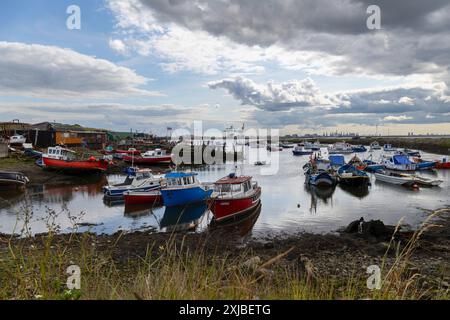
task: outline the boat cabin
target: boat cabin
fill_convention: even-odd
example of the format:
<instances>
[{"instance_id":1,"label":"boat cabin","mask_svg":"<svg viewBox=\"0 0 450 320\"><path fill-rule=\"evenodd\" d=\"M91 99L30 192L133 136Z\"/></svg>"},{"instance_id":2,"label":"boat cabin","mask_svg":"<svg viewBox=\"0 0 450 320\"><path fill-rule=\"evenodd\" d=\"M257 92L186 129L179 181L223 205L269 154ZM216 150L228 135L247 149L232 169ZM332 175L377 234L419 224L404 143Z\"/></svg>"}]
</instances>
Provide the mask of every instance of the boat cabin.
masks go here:
<instances>
[{"instance_id":1,"label":"boat cabin","mask_svg":"<svg viewBox=\"0 0 450 320\"><path fill-rule=\"evenodd\" d=\"M252 182L252 176L237 176L231 173L230 175L219 180L214 183L214 192L218 198L230 198L244 196L254 191L257 187L257 182Z\"/></svg>"},{"instance_id":2,"label":"boat cabin","mask_svg":"<svg viewBox=\"0 0 450 320\"><path fill-rule=\"evenodd\" d=\"M49 147L46 155L43 155L47 158L55 159L60 160L74 160L76 157L76 152L72 150L64 148L58 146L56 147Z\"/></svg>"},{"instance_id":3,"label":"boat cabin","mask_svg":"<svg viewBox=\"0 0 450 320\"><path fill-rule=\"evenodd\" d=\"M329 156L330 164L331 166L337 168L335 167L340 167L344 165L345 165L345 159L343 155L336 154L338 155L331 155Z\"/></svg>"},{"instance_id":4,"label":"boat cabin","mask_svg":"<svg viewBox=\"0 0 450 320\"><path fill-rule=\"evenodd\" d=\"M167 152L164 150L160 149L156 149L154 150L146 151L143 155L142 153L142 157L160 157L167 156Z\"/></svg>"},{"instance_id":5,"label":"boat cabin","mask_svg":"<svg viewBox=\"0 0 450 320\"><path fill-rule=\"evenodd\" d=\"M193 186L198 184L198 179L197 181L196 177L198 174L193 172L189 173L176 172L172 172L165 175L166 183L167 183L167 187L184 186L186 187Z\"/></svg>"}]
</instances>

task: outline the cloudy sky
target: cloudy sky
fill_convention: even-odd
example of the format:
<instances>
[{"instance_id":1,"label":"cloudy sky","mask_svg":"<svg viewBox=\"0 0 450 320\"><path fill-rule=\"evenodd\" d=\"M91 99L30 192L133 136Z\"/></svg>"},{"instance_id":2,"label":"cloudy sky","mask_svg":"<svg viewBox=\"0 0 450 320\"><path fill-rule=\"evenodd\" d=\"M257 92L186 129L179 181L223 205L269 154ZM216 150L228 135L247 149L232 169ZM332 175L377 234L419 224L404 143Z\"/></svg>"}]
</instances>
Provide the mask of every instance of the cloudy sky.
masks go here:
<instances>
[{"instance_id":1,"label":"cloudy sky","mask_svg":"<svg viewBox=\"0 0 450 320\"><path fill-rule=\"evenodd\" d=\"M226 125L281 129L283 133L305 133L335 131L394 134L419 133L450 133L450 2L446 0L415 0L403 1L381 0L193 0L34 0L1 0L0 8L0 121L19 119L24 122L54 121L127 131L131 129L164 134L166 127L189 127L194 120L204 120L204 127L223 129ZM67 9L72 4L81 8L81 30L71 30L66 27ZM381 10L381 30L367 29L368 5L378 5Z\"/></svg>"}]
</instances>

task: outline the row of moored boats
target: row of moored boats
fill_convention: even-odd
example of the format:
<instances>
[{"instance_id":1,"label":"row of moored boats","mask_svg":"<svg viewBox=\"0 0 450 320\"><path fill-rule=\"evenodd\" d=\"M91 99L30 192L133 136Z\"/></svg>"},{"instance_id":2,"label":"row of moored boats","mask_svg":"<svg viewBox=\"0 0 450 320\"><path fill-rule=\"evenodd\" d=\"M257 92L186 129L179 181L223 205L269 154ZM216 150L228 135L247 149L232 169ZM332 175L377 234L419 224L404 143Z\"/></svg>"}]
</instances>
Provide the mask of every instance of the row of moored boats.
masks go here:
<instances>
[{"instance_id":1,"label":"row of moored boats","mask_svg":"<svg viewBox=\"0 0 450 320\"><path fill-rule=\"evenodd\" d=\"M109 184L102 189L107 199L123 199L126 205L146 204L155 206L159 206L163 205L167 207L180 206L207 201L217 221L224 220L252 211L260 204L261 189L256 182L252 181L252 177L248 176L239 176L231 174L213 183L201 183L197 178L197 173L193 172L171 172L164 175L156 176L148 169L135 169L130 171L127 177L122 183L114 184Z\"/></svg>"}]
</instances>

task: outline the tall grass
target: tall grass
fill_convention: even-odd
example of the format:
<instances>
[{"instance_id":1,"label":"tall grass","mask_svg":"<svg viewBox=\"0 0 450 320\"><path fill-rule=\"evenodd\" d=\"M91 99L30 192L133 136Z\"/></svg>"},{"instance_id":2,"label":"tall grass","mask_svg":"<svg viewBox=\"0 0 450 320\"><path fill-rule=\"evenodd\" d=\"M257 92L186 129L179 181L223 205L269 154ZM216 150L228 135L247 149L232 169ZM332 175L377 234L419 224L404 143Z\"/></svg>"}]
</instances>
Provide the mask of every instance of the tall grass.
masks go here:
<instances>
[{"instance_id":1,"label":"tall grass","mask_svg":"<svg viewBox=\"0 0 450 320\"><path fill-rule=\"evenodd\" d=\"M186 244L186 236L170 236L165 243L149 242L146 253L141 256L118 255L119 242L123 240L120 236L116 238L108 237L110 242L97 242L97 237L88 233L80 234L76 232L63 237L56 234L55 229L50 229L48 233L39 237L4 238L0 246L0 299L362 299L414 299L427 298L448 299L448 290L430 291L424 287L419 273L410 273L409 266L412 255L420 240L421 235L433 226L430 221L439 211L430 216L408 242L402 245L397 243L393 235L387 251L396 250L394 262L390 264L387 253L382 264L383 284L381 290L368 290L366 286L366 275L356 271L360 266L355 266L355 271L349 275L337 277L321 276L310 259L302 257L289 264L284 258L292 249L266 261L257 260L251 250L244 250L241 254L226 255L218 247L216 253L199 246L197 250ZM67 278L66 270L72 263L81 267L81 290L68 290L65 283Z\"/></svg>"}]
</instances>

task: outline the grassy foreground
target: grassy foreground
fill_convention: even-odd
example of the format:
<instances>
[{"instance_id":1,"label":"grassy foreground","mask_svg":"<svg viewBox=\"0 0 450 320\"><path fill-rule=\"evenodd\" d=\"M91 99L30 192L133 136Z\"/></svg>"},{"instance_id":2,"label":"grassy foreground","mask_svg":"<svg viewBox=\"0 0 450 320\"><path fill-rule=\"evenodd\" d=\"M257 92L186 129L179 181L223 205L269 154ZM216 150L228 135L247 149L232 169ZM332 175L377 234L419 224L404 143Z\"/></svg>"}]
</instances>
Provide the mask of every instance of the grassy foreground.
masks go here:
<instances>
[{"instance_id":1,"label":"grassy foreground","mask_svg":"<svg viewBox=\"0 0 450 320\"><path fill-rule=\"evenodd\" d=\"M421 236L434 225L429 222L436 212L411 236L408 242L401 244L393 237L387 246L386 253L380 260L381 276L381 290L371 290L367 289L367 273L358 266L341 276L322 275L308 258L301 256L294 259L287 259L293 252L294 247L262 259L249 249L237 250L222 250L221 245L209 246L197 238L190 240L191 235L171 235L146 242L144 252L134 251L134 245L131 238L121 234L113 236L98 236L87 233L83 234L57 235L52 229L45 235L18 238L6 236L0 236L0 299L449 299L448 287L429 287L419 271L409 268L413 253L421 241ZM65 284L69 276L66 271L70 265L79 265L81 272L81 290L69 290ZM121 254L119 248L128 243L126 255Z\"/></svg>"}]
</instances>

